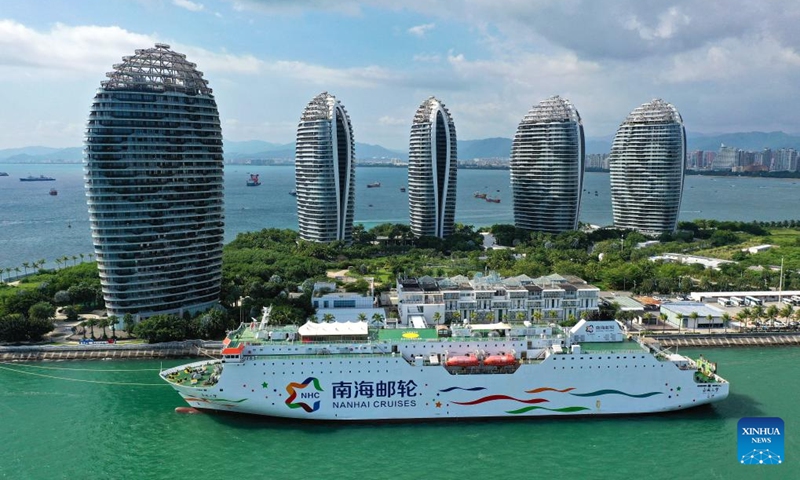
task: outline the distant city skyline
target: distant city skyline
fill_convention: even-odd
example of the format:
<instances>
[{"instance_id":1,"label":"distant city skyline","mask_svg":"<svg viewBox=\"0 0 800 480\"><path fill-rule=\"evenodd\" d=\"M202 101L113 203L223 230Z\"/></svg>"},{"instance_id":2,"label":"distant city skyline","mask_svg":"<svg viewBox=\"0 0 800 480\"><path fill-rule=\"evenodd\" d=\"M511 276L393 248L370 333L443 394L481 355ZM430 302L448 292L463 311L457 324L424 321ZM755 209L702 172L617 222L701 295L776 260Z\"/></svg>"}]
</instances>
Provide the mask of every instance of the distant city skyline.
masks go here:
<instances>
[{"instance_id":1,"label":"distant city skyline","mask_svg":"<svg viewBox=\"0 0 800 480\"><path fill-rule=\"evenodd\" d=\"M316 92L330 90L347 99L349 113L360 141L402 151L407 144L410 119L421 97L446 98L462 139L511 137L521 116L539 99L558 94L579 105L587 138L612 136L624 116L647 98L667 98L680 110L689 131L709 134L748 131L798 131L796 83L800 69L800 40L794 31L800 17L800 3L784 0L767 3L744 0L698 2L679 0L651 3L637 0L491 3L460 0L411 0L399 3L382 0L323 2L316 0L149 0L121 2L51 0L40 2L7 0L0 17L0 84L4 92L4 108L0 120L0 149L28 146L69 147L81 144L86 124L87 99L94 95L97 75L137 48L159 42L170 44L198 64L213 84L226 141L262 140L289 144L294 137L297 113Z\"/></svg>"}]
</instances>

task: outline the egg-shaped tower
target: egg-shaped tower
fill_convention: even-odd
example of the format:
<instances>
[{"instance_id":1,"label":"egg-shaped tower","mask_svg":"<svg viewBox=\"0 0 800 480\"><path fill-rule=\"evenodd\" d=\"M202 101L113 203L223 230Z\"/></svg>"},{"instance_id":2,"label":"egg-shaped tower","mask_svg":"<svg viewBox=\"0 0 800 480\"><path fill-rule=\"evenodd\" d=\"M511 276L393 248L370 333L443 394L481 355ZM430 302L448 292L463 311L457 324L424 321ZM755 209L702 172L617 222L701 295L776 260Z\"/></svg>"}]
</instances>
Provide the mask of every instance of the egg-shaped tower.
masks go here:
<instances>
[{"instance_id":1,"label":"egg-shaped tower","mask_svg":"<svg viewBox=\"0 0 800 480\"><path fill-rule=\"evenodd\" d=\"M84 154L85 186L95 252L106 306L110 315L132 314L145 317L160 313L194 312L209 307L218 302L220 294L224 217L223 210L223 148L218 109L211 89L196 65L164 44L156 44L154 48L139 49L115 65L95 95L87 124Z\"/></svg>"},{"instance_id":2,"label":"egg-shaped tower","mask_svg":"<svg viewBox=\"0 0 800 480\"><path fill-rule=\"evenodd\" d=\"M579 113L569 101L558 96L553 96L532 107L519 124L512 146L510 165L510 173L514 212L515 226L527 230L554 233L575 230L578 225L579 210L583 185L585 154L584 130Z\"/></svg>"},{"instance_id":3,"label":"egg-shaped tower","mask_svg":"<svg viewBox=\"0 0 800 480\"><path fill-rule=\"evenodd\" d=\"M323 91L306 106L298 126L295 157L297 210L300 236L304 240L318 242L344 241L349 243L352 239L355 197L355 146L350 119L344 107L333 95Z\"/></svg>"},{"instance_id":4,"label":"egg-shaped tower","mask_svg":"<svg viewBox=\"0 0 800 480\"><path fill-rule=\"evenodd\" d=\"M636 108L620 126L614 139L609 159L612 203L614 226L627 229L633 229L645 234L655 235L676 230L683 188L686 153L686 140L683 120L674 106L660 99L655 99Z\"/></svg>"},{"instance_id":5,"label":"egg-shaped tower","mask_svg":"<svg viewBox=\"0 0 800 480\"><path fill-rule=\"evenodd\" d=\"M410 225L412 233L417 236L431 236L443 238L453 233L456 201L457 171L457 140L455 127L451 115L443 103L434 97L430 97L421 104L415 114L411 129L409 149L408 180L408 190Z\"/></svg>"}]
</instances>

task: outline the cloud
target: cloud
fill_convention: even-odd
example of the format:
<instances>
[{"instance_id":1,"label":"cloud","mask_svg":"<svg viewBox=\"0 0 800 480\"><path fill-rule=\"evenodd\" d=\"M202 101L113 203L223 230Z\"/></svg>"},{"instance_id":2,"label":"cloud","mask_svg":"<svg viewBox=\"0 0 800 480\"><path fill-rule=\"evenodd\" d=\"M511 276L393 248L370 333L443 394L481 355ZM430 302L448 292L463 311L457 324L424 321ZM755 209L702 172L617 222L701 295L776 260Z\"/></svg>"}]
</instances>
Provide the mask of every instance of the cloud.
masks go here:
<instances>
[{"instance_id":1,"label":"cloud","mask_svg":"<svg viewBox=\"0 0 800 480\"><path fill-rule=\"evenodd\" d=\"M283 14L301 14L310 11L331 11L349 15L357 15L361 14L361 7L364 2L357 0L338 0L334 1L330 0L229 0L232 6L235 11L251 11L272 14L276 13Z\"/></svg>"},{"instance_id":2,"label":"cloud","mask_svg":"<svg viewBox=\"0 0 800 480\"><path fill-rule=\"evenodd\" d=\"M430 54L423 53L419 54L415 54L412 59L416 62L429 63L438 63L441 59L440 55L436 54Z\"/></svg>"},{"instance_id":3,"label":"cloud","mask_svg":"<svg viewBox=\"0 0 800 480\"><path fill-rule=\"evenodd\" d=\"M436 26L434 23L429 23L427 24L423 24L411 27L406 31L410 34L419 37L423 37Z\"/></svg>"},{"instance_id":4,"label":"cloud","mask_svg":"<svg viewBox=\"0 0 800 480\"><path fill-rule=\"evenodd\" d=\"M384 126L401 126L408 125L409 121L406 119L402 119L386 115L379 117L378 120L378 124Z\"/></svg>"},{"instance_id":5,"label":"cloud","mask_svg":"<svg viewBox=\"0 0 800 480\"><path fill-rule=\"evenodd\" d=\"M193 2L189 0L172 0L173 4L179 7L190 11L197 12L204 10L204 5L200 3Z\"/></svg>"}]
</instances>

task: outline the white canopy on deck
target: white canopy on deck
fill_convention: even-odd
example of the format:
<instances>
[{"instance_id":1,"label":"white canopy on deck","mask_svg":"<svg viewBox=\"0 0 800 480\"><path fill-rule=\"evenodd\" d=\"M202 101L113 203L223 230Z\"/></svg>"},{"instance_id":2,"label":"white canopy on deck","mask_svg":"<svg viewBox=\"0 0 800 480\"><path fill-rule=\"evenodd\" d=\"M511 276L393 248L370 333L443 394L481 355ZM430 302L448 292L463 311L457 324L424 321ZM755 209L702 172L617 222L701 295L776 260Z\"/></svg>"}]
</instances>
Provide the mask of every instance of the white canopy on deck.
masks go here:
<instances>
[{"instance_id":1,"label":"white canopy on deck","mask_svg":"<svg viewBox=\"0 0 800 480\"><path fill-rule=\"evenodd\" d=\"M367 322L345 322L323 323L314 323L309 321L303 325L298 330L301 336L366 336L368 333L368 326Z\"/></svg>"},{"instance_id":2,"label":"white canopy on deck","mask_svg":"<svg viewBox=\"0 0 800 480\"><path fill-rule=\"evenodd\" d=\"M471 324L470 327L473 330L508 330L512 328L509 324L503 323L494 323L490 324Z\"/></svg>"}]
</instances>

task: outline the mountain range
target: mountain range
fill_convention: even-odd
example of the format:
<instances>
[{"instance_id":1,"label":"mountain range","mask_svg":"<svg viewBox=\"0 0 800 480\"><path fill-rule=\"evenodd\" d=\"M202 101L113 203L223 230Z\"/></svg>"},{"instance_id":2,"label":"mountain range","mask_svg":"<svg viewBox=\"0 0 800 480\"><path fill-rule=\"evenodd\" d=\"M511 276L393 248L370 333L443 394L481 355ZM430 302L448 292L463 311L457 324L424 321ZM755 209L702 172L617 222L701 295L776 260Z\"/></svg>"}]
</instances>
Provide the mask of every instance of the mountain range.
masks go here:
<instances>
[{"instance_id":1,"label":"mountain range","mask_svg":"<svg viewBox=\"0 0 800 480\"><path fill-rule=\"evenodd\" d=\"M688 132L687 137L688 150L718 151L721 144L745 150L758 151L767 148L777 149L784 148L793 148L800 151L800 135L792 135L779 131L774 132L743 132L711 135ZM58 148L33 146L0 150L0 163L76 163L82 160L82 147ZM227 161L242 161L252 159L276 159L291 160L294 156L295 143L281 144L258 140L242 141L229 141L224 142L225 157ZM500 137L482 139L458 141L458 159L463 160L494 158L508 158L513 139ZM359 160L386 160L395 159L406 161L408 156L406 151L388 149L379 145L356 143L356 155ZM587 154L606 153L610 151L613 135L603 137L588 137L585 146Z\"/></svg>"}]
</instances>

